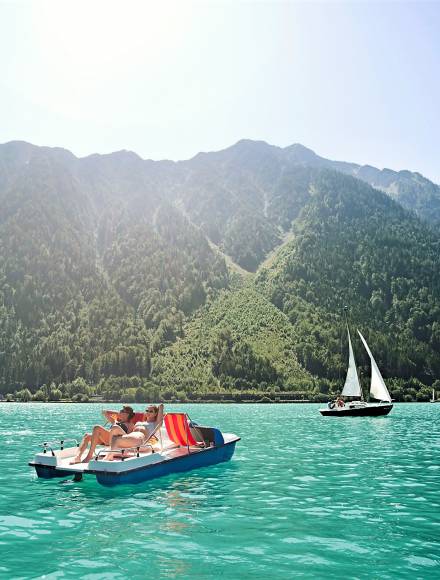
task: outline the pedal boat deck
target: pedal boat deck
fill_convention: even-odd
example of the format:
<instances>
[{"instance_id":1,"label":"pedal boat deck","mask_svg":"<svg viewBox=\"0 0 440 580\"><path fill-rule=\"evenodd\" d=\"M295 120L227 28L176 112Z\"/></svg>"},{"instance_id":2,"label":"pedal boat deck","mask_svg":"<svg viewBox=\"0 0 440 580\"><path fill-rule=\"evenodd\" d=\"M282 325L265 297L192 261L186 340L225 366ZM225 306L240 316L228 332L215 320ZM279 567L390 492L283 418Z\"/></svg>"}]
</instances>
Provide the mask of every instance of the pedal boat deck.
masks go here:
<instances>
[{"instance_id":1,"label":"pedal boat deck","mask_svg":"<svg viewBox=\"0 0 440 580\"><path fill-rule=\"evenodd\" d=\"M241 439L233 434L223 434L217 429L197 426L197 431L203 432L205 441L203 445L182 445L170 439L166 430L162 426L160 435L162 442L161 446L137 448L128 453L121 450L116 452L114 460L107 460L103 458L109 449L97 448L95 458L87 463L69 464L78 451L77 446L57 449L52 448L53 442L46 443L43 450L35 455L34 460L28 464L35 468L38 477L46 479L73 476L75 480L80 480L85 475L95 475L98 483L107 486L136 483L170 474L207 466L230 460L234 452L236 443ZM210 436L205 440L206 434Z\"/></svg>"}]
</instances>

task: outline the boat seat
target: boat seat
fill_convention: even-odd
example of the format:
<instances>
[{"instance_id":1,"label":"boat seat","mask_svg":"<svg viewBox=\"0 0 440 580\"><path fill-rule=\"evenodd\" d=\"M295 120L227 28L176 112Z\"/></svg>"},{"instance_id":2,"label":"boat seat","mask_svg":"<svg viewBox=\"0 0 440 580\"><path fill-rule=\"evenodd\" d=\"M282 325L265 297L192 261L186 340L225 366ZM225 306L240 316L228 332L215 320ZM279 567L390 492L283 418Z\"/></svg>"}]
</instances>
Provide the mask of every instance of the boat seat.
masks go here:
<instances>
[{"instance_id":1,"label":"boat seat","mask_svg":"<svg viewBox=\"0 0 440 580\"><path fill-rule=\"evenodd\" d=\"M144 419L144 412L135 412L132 418L131 418L130 422L134 424L138 422L142 422Z\"/></svg>"},{"instance_id":2,"label":"boat seat","mask_svg":"<svg viewBox=\"0 0 440 580\"><path fill-rule=\"evenodd\" d=\"M206 446L214 445L225 442L219 438L218 432L219 433L216 429L199 425L198 424L190 423L190 430L194 438L198 438L202 437L204 442Z\"/></svg>"},{"instance_id":3,"label":"boat seat","mask_svg":"<svg viewBox=\"0 0 440 580\"><path fill-rule=\"evenodd\" d=\"M138 422L142 422L144 419L145 412L141 411L142 412L136 411L130 421L130 423L134 424ZM108 412L113 413L111 414L117 415L118 413L118 411L114 410L110 410Z\"/></svg>"},{"instance_id":4,"label":"boat seat","mask_svg":"<svg viewBox=\"0 0 440 580\"><path fill-rule=\"evenodd\" d=\"M167 413L164 418L165 425L168 437L174 443L180 446L200 447L205 445L205 443L196 440L197 434L196 430L191 428L188 422L188 417L186 413Z\"/></svg>"}]
</instances>

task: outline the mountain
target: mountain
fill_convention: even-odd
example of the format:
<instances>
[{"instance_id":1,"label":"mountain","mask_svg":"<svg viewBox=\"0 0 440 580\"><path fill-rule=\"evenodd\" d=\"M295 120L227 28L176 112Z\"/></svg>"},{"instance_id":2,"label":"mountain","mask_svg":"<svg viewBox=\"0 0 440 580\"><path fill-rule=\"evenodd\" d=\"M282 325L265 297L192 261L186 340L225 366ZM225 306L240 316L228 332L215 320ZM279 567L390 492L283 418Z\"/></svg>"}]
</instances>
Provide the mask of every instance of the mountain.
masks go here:
<instances>
[{"instance_id":1,"label":"mountain","mask_svg":"<svg viewBox=\"0 0 440 580\"><path fill-rule=\"evenodd\" d=\"M405 170L397 171L386 169L380 170L372 166L328 160L317 155L311 150L296 144L284 149L292 163L315 167L328 168L354 176L385 192L405 208L413 212L427 222L436 225L440 224L440 187L423 176L419 173Z\"/></svg>"},{"instance_id":2,"label":"mountain","mask_svg":"<svg viewBox=\"0 0 440 580\"><path fill-rule=\"evenodd\" d=\"M400 390L408 376L415 382L406 397L425 396L420 380L429 385L440 375L439 356L440 336L439 237L433 227L416 216L428 212L433 218L438 186L431 184L431 203L426 195L428 179L403 171L386 181L384 171L324 159L299 144L283 149L260 142L244 140L223 151L199 154L188 161L148 161L129 151L78 158L66 150L13 142L0 147L0 388L3 393L26 386L43 398L50 396L85 396L91 383L101 394L124 399L174 393L247 391L252 390L307 391L312 395L337 388L346 361L341 353L342 306L350 306L352 320L364 328L374 350L389 354L379 362ZM398 196L412 204L408 213ZM381 187L377 190L364 182L371 180ZM401 192L390 197L385 189Z\"/></svg>"},{"instance_id":3,"label":"mountain","mask_svg":"<svg viewBox=\"0 0 440 580\"><path fill-rule=\"evenodd\" d=\"M415 373L424 381L440 376L439 356L440 338L440 238L423 223L381 192L354 178L328 170L322 172L312 184L310 198L294 225L294 239L278 255L270 266L259 271L255 283L273 303L286 314L304 341L295 348L298 359L313 375L337 377L338 366L332 358L340 334L343 309L348 306L351 321L366 333L379 364L390 377L408 377ZM335 323L335 314L339 314L339 322Z\"/></svg>"},{"instance_id":4,"label":"mountain","mask_svg":"<svg viewBox=\"0 0 440 580\"><path fill-rule=\"evenodd\" d=\"M163 168L154 166L153 172L136 155L123 153L80 161L63 150L14 145L0 148L2 175L0 233L0 381L5 389L23 382L32 387L52 381L70 381L79 376L94 382L104 375L148 375L150 371L150 352L173 340L181 330L183 318L204 303L208 295L228 285L228 273L223 259L212 251L205 237L155 189L154 180Z\"/></svg>"},{"instance_id":5,"label":"mountain","mask_svg":"<svg viewBox=\"0 0 440 580\"><path fill-rule=\"evenodd\" d=\"M235 389L239 391L256 388L265 389L272 385L277 390L301 390L313 387L313 376L299 364L294 350L298 339L294 326L290 324L287 317L251 284L245 284L232 289L222 291L216 299L204 306L188 324L183 337L171 346L159 352L153 359L152 379L158 381L164 388L171 384L176 386L182 397L194 390L201 393L215 392L220 388L224 391Z\"/></svg>"},{"instance_id":6,"label":"mountain","mask_svg":"<svg viewBox=\"0 0 440 580\"><path fill-rule=\"evenodd\" d=\"M261 141L243 140L222 151L198 154L195 158L178 164L182 177L182 185L177 185L174 190L174 200L217 246L242 267L250 271L255 271L268 253L280 244L307 198L311 182L322 169L331 169L356 177L385 192L404 207L435 227L440 221L440 187L418 174L407 171L394 172L388 169L380 170L372 167L324 159L309 149L297 144L284 148L276 147Z\"/></svg>"}]
</instances>

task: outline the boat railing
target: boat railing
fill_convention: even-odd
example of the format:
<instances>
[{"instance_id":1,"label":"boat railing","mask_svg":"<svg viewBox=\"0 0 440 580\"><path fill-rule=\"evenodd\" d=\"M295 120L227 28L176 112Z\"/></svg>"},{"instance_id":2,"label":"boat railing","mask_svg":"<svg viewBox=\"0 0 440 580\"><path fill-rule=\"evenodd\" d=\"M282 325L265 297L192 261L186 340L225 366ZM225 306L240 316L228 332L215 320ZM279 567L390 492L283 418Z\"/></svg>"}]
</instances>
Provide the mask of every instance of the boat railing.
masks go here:
<instances>
[{"instance_id":1,"label":"boat railing","mask_svg":"<svg viewBox=\"0 0 440 580\"><path fill-rule=\"evenodd\" d=\"M121 455L120 459L123 461L133 456L130 454L125 453L131 451L131 452L136 451L136 457L140 457L141 449L149 447L152 453L156 453L152 445L148 443L139 446L127 447L129 448L116 449L106 448L100 449L94 458L97 461L99 461L102 455L106 455L111 453Z\"/></svg>"},{"instance_id":2,"label":"boat railing","mask_svg":"<svg viewBox=\"0 0 440 580\"><path fill-rule=\"evenodd\" d=\"M43 448L43 453L46 454L49 450L53 456L55 456L54 447L56 451L57 445L62 452L65 446L65 442L74 442L76 447L79 447L79 443L77 439L71 438L64 438L60 440L51 441L47 441L39 444Z\"/></svg>"}]
</instances>

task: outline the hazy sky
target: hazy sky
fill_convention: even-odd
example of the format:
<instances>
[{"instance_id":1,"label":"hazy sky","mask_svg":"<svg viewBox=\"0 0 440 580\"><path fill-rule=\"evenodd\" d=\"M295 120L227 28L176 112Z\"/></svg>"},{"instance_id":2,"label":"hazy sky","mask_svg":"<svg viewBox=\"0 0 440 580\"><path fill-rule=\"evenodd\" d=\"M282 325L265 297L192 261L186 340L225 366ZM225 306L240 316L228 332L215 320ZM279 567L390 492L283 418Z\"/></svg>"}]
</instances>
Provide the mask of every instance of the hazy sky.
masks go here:
<instances>
[{"instance_id":1,"label":"hazy sky","mask_svg":"<svg viewBox=\"0 0 440 580\"><path fill-rule=\"evenodd\" d=\"M298 141L326 157L400 169L417 170L440 183L440 3L282 2L218 1L112 0L0 0L0 142L21 139L38 144L63 146L79 156L131 148L145 158L185 159L201 151L222 149L242 138L261 139L282 147Z\"/></svg>"}]
</instances>

